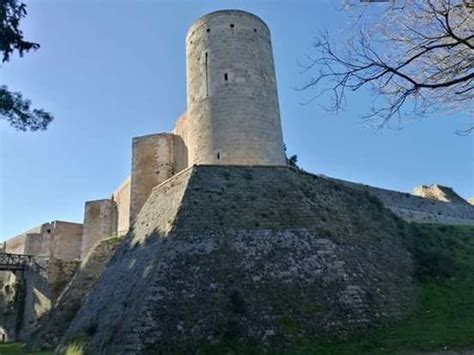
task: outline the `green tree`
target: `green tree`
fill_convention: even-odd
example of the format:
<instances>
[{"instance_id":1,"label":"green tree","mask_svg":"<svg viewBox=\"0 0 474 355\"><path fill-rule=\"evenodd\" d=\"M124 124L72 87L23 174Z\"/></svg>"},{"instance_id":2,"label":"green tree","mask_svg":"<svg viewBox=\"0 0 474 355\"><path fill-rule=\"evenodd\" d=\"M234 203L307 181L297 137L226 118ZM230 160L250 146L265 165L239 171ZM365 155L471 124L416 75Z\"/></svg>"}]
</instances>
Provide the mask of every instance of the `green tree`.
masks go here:
<instances>
[{"instance_id":1,"label":"green tree","mask_svg":"<svg viewBox=\"0 0 474 355\"><path fill-rule=\"evenodd\" d=\"M0 50L2 57L2 63L8 62L15 51L22 57L27 52L38 49L41 46L37 43L26 41L20 27L20 21L27 15L26 5L15 0L0 0ZM30 101L24 98L20 93L10 92L6 86L2 85L0 88L0 118L7 120L13 127L23 131L29 130L33 131L46 129L49 124L54 118L51 114L41 109L32 109Z\"/></svg>"}]
</instances>

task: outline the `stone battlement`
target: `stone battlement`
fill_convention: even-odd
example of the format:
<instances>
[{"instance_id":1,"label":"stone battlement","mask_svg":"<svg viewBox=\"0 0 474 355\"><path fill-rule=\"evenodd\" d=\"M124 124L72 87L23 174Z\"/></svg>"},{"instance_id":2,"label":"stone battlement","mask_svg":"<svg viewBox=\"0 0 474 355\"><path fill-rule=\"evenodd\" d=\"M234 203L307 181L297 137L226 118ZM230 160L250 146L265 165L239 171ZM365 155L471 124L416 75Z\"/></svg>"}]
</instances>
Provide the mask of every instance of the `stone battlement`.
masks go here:
<instances>
[{"instance_id":1,"label":"stone battlement","mask_svg":"<svg viewBox=\"0 0 474 355\"><path fill-rule=\"evenodd\" d=\"M367 192L380 199L384 206L400 217L409 222L428 223L435 223L459 225L474 225L474 207L468 203L458 195L451 189L453 195L458 196L450 201L446 201L395 191L336 179L333 180L350 187Z\"/></svg>"}]
</instances>

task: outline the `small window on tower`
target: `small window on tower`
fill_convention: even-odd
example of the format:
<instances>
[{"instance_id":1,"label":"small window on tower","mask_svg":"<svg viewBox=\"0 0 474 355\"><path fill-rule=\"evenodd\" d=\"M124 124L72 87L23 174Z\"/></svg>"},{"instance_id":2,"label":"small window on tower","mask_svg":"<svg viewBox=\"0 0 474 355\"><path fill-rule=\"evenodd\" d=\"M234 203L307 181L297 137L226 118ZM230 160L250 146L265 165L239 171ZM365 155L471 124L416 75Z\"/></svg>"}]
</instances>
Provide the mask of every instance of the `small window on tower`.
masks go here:
<instances>
[{"instance_id":1,"label":"small window on tower","mask_svg":"<svg viewBox=\"0 0 474 355\"><path fill-rule=\"evenodd\" d=\"M217 160L220 160L220 154L218 151L217 156Z\"/></svg>"},{"instance_id":2,"label":"small window on tower","mask_svg":"<svg viewBox=\"0 0 474 355\"><path fill-rule=\"evenodd\" d=\"M227 81L228 81L228 73L225 73L224 76L224 80Z\"/></svg>"},{"instance_id":3,"label":"small window on tower","mask_svg":"<svg viewBox=\"0 0 474 355\"><path fill-rule=\"evenodd\" d=\"M235 27L234 24L230 24L230 28L234 28Z\"/></svg>"},{"instance_id":4,"label":"small window on tower","mask_svg":"<svg viewBox=\"0 0 474 355\"><path fill-rule=\"evenodd\" d=\"M210 32L210 28L206 28L208 29L205 31Z\"/></svg>"},{"instance_id":5,"label":"small window on tower","mask_svg":"<svg viewBox=\"0 0 474 355\"><path fill-rule=\"evenodd\" d=\"M257 29L255 27L254 30L255 34L257 31Z\"/></svg>"}]
</instances>

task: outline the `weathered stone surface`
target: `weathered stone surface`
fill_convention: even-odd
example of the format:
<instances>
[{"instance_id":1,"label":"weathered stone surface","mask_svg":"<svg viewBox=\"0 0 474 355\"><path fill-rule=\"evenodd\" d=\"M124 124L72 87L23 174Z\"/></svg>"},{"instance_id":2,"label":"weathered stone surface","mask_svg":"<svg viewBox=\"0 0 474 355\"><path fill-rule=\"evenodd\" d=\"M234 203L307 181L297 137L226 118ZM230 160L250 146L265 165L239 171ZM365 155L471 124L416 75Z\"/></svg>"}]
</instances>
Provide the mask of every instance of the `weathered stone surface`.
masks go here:
<instances>
[{"instance_id":1,"label":"weathered stone surface","mask_svg":"<svg viewBox=\"0 0 474 355\"><path fill-rule=\"evenodd\" d=\"M29 230L19 235L6 240L4 248L7 253L22 254L26 254L70 261L79 260L81 245L83 228L82 224L62 221L54 221L49 223L44 223Z\"/></svg>"},{"instance_id":2,"label":"weathered stone surface","mask_svg":"<svg viewBox=\"0 0 474 355\"><path fill-rule=\"evenodd\" d=\"M40 318L35 331L27 340L28 347L32 349L48 349L56 347L71 321L80 307L84 298L91 290L96 282L99 278L113 254L120 239L115 237L102 240L93 247L82 263L72 279L64 289L51 310Z\"/></svg>"},{"instance_id":3,"label":"weathered stone surface","mask_svg":"<svg viewBox=\"0 0 474 355\"><path fill-rule=\"evenodd\" d=\"M189 164L282 165L286 165L284 151L274 64L269 27L259 18L247 12L234 10L212 12L195 21L188 30L186 39L187 109L187 135L185 140L189 154Z\"/></svg>"},{"instance_id":4,"label":"weathered stone surface","mask_svg":"<svg viewBox=\"0 0 474 355\"><path fill-rule=\"evenodd\" d=\"M89 253L90 249L102 239L109 237L117 233L117 222L118 218L117 209L117 205L113 199L103 199L99 200L89 201L85 202L84 219L84 230L82 238L81 251L82 259Z\"/></svg>"},{"instance_id":5,"label":"weathered stone surface","mask_svg":"<svg viewBox=\"0 0 474 355\"><path fill-rule=\"evenodd\" d=\"M428 223L436 223L458 225L474 225L474 206L464 202L460 203L455 201L447 202L434 199L417 196L407 193L384 189L337 179L330 179L332 180L358 190L366 192L380 199L384 206L403 219L409 222Z\"/></svg>"},{"instance_id":6,"label":"weathered stone surface","mask_svg":"<svg viewBox=\"0 0 474 355\"><path fill-rule=\"evenodd\" d=\"M37 322L39 318L50 310L52 305L56 300L66 285L71 279L77 270L80 262L74 261L67 261L55 259L50 259L36 258L31 266L25 269L21 282L24 283L25 290L24 303L18 310L23 313L20 330L17 336L17 340L25 341L29 339L30 335L37 327Z\"/></svg>"},{"instance_id":7,"label":"weathered stone surface","mask_svg":"<svg viewBox=\"0 0 474 355\"><path fill-rule=\"evenodd\" d=\"M130 176L112 193L112 200L115 202L117 211L117 228L116 226L117 235L121 236L125 235L128 230L129 226L130 214L130 198L131 180Z\"/></svg>"},{"instance_id":8,"label":"weathered stone surface","mask_svg":"<svg viewBox=\"0 0 474 355\"><path fill-rule=\"evenodd\" d=\"M22 310L24 303L24 284L18 281L21 281L14 273L7 271L1 271L0 275L0 337L5 341L15 341L17 333L19 332L21 325Z\"/></svg>"},{"instance_id":9,"label":"weathered stone surface","mask_svg":"<svg viewBox=\"0 0 474 355\"><path fill-rule=\"evenodd\" d=\"M278 344L303 336L343 335L355 330L372 326L384 320L397 318L410 303L412 285L411 276L411 258L401 244L397 219L372 198L336 183L287 168L201 166L188 169L155 188L124 241L120 245L104 273L77 313L60 345L60 352L71 342L80 341L87 353L137 353L181 347L192 348L203 342L214 341L224 338L243 338Z\"/></svg>"},{"instance_id":10,"label":"weathered stone surface","mask_svg":"<svg viewBox=\"0 0 474 355\"><path fill-rule=\"evenodd\" d=\"M414 188L412 193L413 195L431 199L439 201L456 203L465 204L468 202L458 195L452 188L436 184L433 184L428 186L424 185L418 186Z\"/></svg>"},{"instance_id":11,"label":"weathered stone surface","mask_svg":"<svg viewBox=\"0 0 474 355\"><path fill-rule=\"evenodd\" d=\"M58 297L60 293L77 269L79 263L74 261L67 261L55 259L49 259L38 257L22 272L15 273L6 271L1 273L0 290L0 335L5 334L6 340L10 341L25 340L29 338L30 333L36 329L37 321L41 316L49 311L53 303Z\"/></svg>"},{"instance_id":12,"label":"weathered stone surface","mask_svg":"<svg viewBox=\"0 0 474 355\"><path fill-rule=\"evenodd\" d=\"M153 188L175 174L175 148L179 148L176 142L177 137L173 134L165 133L154 134L133 138L132 149L132 165L131 180L130 203L130 223L134 222L142 207L148 198ZM178 149L180 156L182 155L182 151Z\"/></svg>"}]
</instances>

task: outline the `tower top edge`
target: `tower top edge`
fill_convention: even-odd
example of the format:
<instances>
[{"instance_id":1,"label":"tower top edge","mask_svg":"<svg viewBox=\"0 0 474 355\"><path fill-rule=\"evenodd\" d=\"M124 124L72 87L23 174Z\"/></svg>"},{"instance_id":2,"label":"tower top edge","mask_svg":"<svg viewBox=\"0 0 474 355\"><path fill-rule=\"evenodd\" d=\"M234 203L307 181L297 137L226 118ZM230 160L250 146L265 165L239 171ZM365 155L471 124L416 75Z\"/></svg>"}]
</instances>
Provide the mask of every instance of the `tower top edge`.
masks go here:
<instances>
[{"instance_id":1,"label":"tower top edge","mask_svg":"<svg viewBox=\"0 0 474 355\"><path fill-rule=\"evenodd\" d=\"M250 17L256 20L266 27L268 31L269 29L268 25L258 16L252 13L243 10L233 9L227 9L223 10L219 10L212 12L206 14L196 19L188 28L186 38L188 37L190 31L196 24L207 21L212 18L236 15L242 15Z\"/></svg>"}]
</instances>

